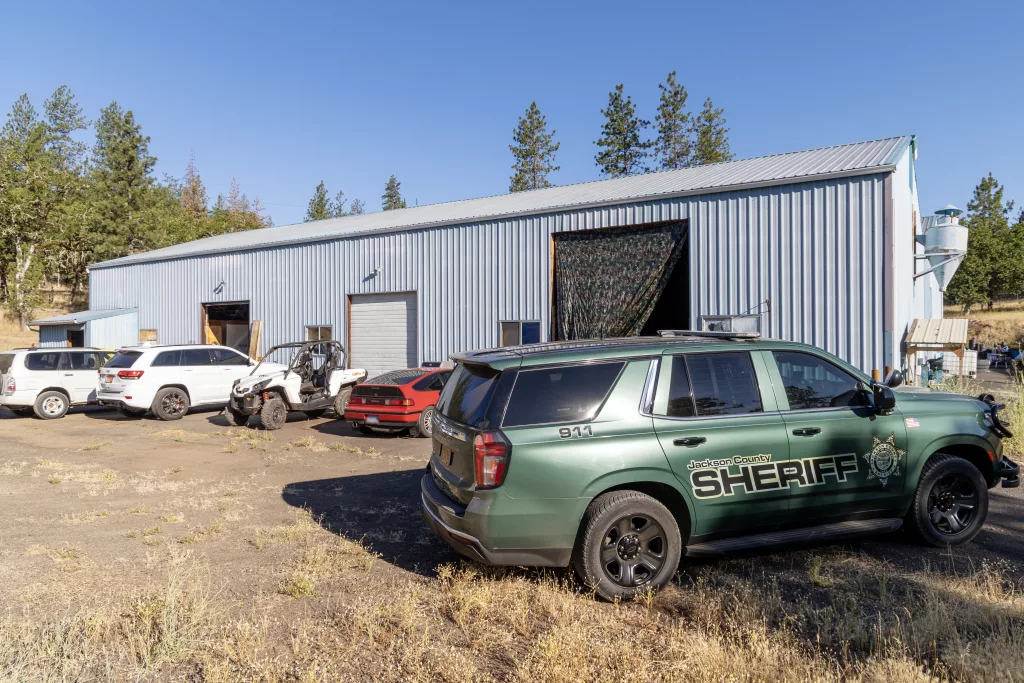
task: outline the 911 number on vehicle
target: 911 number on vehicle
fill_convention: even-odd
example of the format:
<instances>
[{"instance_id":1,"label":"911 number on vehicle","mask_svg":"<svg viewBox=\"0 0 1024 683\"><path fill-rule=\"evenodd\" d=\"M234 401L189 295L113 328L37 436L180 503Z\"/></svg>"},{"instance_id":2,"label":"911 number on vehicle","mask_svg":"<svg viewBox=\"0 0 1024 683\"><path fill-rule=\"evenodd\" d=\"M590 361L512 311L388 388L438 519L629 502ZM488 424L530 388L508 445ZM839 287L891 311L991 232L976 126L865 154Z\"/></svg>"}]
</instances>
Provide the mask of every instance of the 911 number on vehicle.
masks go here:
<instances>
[{"instance_id":1,"label":"911 number on vehicle","mask_svg":"<svg viewBox=\"0 0 1024 683\"><path fill-rule=\"evenodd\" d=\"M563 439L577 437L593 436L592 428L588 425L581 426L583 427L578 426L570 428L566 427L559 429L559 436Z\"/></svg>"}]
</instances>

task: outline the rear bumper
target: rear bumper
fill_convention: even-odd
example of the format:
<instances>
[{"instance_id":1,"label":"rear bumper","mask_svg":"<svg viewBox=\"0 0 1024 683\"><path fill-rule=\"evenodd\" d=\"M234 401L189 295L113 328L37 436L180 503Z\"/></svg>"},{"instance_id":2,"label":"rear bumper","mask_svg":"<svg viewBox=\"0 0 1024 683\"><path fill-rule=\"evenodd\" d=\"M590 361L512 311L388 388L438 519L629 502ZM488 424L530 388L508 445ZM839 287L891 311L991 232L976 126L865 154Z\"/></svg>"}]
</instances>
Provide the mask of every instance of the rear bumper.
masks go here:
<instances>
[{"instance_id":1,"label":"rear bumper","mask_svg":"<svg viewBox=\"0 0 1024 683\"><path fill-rule=\"evenodd\" d=\"M350 421L360 423L365 422L367 417L371 416L377 418L381 426L388 424L409 426L416 424L422 411L403 413L380 412L375 410L358 411L348 408L344 414L344 419Z\"/></svg>"},{"instance_id":2,"label":"rear bumper","mask_svg":"<svg viewBox=\"0 0 1024 683\"><path fill-rule=\"evenodd\" d=\"M566 567L571 559L571 548L548 548L500 549L489 547L484 531L486 527L486 518L481 515L475 515L467 508L463 508L452 501L436 486L429 472L421 479L421 502L425 521L434 533L460 554L475 561L489 565Z\"/></svg>"},{"instance_id":3,"label":"rear bumper","mask_svg":"<svg viewBox=\"0 0 1024 683\"><path fill-rule=\"evenodd\" d=\"M0 394L0 406L15 408L26 407L30 407L34 405L34 401L36 396L36 392L29 392L16 392L11 395L6 395Z\"/></svg>"},{"instance_id":4,"label":"rear bumper","mask_svg":"<svg viewBox=\"0 0 1024 683\"><path fill-rule=\"evenodd\" d=\"M1018 464L1004 456L1002 460L998 463L999 473L999 478L1002 479L1002 488L1017 488L1020 484L1020 474Z\"/></svg>"}]
</instances>

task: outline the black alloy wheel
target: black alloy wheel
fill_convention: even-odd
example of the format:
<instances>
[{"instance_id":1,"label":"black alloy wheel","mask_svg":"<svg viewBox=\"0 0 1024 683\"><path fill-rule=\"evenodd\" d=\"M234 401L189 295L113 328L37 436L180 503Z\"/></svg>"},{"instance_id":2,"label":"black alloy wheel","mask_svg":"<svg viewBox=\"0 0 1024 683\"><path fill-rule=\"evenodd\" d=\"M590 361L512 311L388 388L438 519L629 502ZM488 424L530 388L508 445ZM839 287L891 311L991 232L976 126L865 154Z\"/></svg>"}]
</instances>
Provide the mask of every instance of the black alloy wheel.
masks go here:
<instances>
[{"instance_id":1,"label":"black alloy wheel","mask_svg":"<svg viewBox=\"0 0 1024 683\"><path fill-rule=\"evenodd\" d=\"M937 480L930 490L928 498L928 512L931 523L935 530L944 535L954 535L962 532L974 522L979 509L979 495L974 483L964 473L954 472Z\"/></svg>"},{"instance_id":2,"label":"black alloy wheel","mask_svg":"<svg viewBox=\"0 0 1024 683\"><path fill-rule=\"evenodd\" d=\"M665 530L654 519L642 514L631 514L618 519L607 531L601 545L601 567L609 579L618 585L628 588L637 588L649 583L659 572L666 559L667 542Z\"/></svg>"},{"instance_id":3,"label":"black alloy wheel","mask_svg":"<svg viewBox=\"0 0 1024 683\"><path fill-rule=\"evenodd\" d=\"M165 394L161 399L161 406L163 414L170 416L180 416L184 414L184 410L186 403L185 393L179 390L175 390Z\"/></svg>"}]
</instances>

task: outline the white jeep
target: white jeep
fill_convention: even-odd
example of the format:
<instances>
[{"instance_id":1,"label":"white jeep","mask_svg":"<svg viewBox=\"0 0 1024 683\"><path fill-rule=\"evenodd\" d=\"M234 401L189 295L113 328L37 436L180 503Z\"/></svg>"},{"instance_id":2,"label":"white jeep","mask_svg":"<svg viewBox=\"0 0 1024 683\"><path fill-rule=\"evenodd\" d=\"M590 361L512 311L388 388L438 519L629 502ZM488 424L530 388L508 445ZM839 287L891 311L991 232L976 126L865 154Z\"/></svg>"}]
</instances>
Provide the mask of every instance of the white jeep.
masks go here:
<instances>
[{"instance_id":1,"label":"white jeep","mask_svg":"<svg viewBox=\"0 0 1024 683\"><path fill-rule=\"evenodd\" d=\"M366 370L344 369L346 355L343 345L337 341L316 341L284 344L273 347L264 358L275 359L291 354L291 359L282 370L279 365L268 371L261 371L264 362L257 365L247 377L236 380L232 388L230 401L226 413L229 422L237 426L245 426L253 415L259 415L261 424L268 430L275 430L283 426L290 411L304 412L310 419L319 417L332 407L337 415L343 415L354 386L366 378Z\"/></svg>"}]
</instances>

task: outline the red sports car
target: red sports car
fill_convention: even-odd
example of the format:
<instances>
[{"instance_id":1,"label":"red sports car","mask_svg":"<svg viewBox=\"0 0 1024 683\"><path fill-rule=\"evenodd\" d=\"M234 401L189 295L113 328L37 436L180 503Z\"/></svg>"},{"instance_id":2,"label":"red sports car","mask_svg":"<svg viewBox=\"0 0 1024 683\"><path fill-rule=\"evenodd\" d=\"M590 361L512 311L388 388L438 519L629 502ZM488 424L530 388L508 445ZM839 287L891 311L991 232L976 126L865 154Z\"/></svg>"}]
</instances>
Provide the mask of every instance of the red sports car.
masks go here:
<instances>
[{"instance_id":1,"label":"red sports car","mask_svg":"<svg viewBox=\"0 0 1024 683\"><path fill-rule=\"evenodd\" d=\"M365 433L378 429L393 431L407 430L413 437L430 437L434 408L440 392L452 371L450 368L412 368L389 372L370 379L354 388L344 414L344 419L349 420L353 427Z\"/></svg>"}]
</instances>

